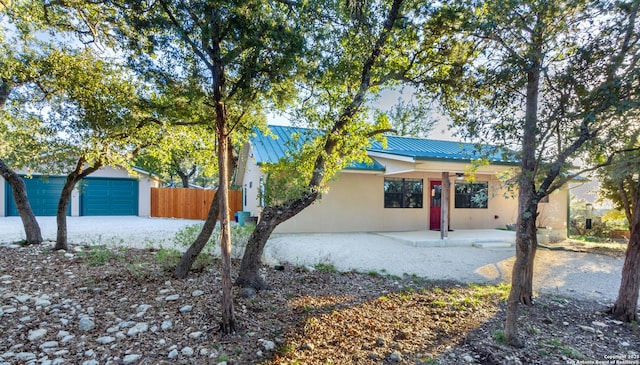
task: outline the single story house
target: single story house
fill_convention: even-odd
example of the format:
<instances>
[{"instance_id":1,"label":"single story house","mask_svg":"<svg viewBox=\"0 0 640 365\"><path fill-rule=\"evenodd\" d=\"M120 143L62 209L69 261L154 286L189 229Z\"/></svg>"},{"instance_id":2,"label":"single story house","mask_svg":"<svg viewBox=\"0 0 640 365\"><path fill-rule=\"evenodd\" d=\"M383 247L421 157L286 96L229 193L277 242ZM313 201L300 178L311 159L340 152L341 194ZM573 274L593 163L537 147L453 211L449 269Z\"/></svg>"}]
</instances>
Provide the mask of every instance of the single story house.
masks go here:
<instances>
[{"instance_id":1,"label":"single story house","mask_svg":"<svg viewBox=\"0 0 640 365\"><path fill-rule=\"evenodd\" d=\"M480 157L474 145L449 141L391 136L387 136L387 147L376 143L366 151L373 162L369 164L356 163L342 170L329 184L329 190L314 204L278 227L276 232L282 233L325 232L377 232L427 230L441 230L441 222L447 222L450 230L490 229L503 228L516 222L517 214L517 197L506 189L499 176L504 170L517 168L518 164L512 160L504 159L498 154L491 155L489 165L479 166L472 181L464 176L472 162ZM259 216L261 208L260 189L268 177L260 167L267 163L273 163L284 157L292 144L292 135L310 132L306 129L284 126L270 126L270 134L258 133L247 142L241 152L235 182L243 188L243 210L249 212L251 216ZM540 204L539 225L553 228L555 235L566 237L568 214L568 189L562 189L551 194L548 200ZM443 184L444 179L448 180L450 185Z\"/></svg>"},{"instance_id":2,"label":"single story house","mask_svg":"<svg viewBox=\"0 0 640 365\"><path fill-rule=\"evenodd\" d=\"M151 204L151 188L160 186L161 180L147 172L139 169L134 169L134 176L125 169L106 166L100 169L87 177L80 182L72 194L68 214L72 216L102 216L117 215L150 216ZM55 216L61 192L67 176L29 174L22 169L16 172L23 177L27 187L27 192L31 206L36 216ZM10 185L0 176L0 216L18 216Z\"/></svg>"}]
</instances>

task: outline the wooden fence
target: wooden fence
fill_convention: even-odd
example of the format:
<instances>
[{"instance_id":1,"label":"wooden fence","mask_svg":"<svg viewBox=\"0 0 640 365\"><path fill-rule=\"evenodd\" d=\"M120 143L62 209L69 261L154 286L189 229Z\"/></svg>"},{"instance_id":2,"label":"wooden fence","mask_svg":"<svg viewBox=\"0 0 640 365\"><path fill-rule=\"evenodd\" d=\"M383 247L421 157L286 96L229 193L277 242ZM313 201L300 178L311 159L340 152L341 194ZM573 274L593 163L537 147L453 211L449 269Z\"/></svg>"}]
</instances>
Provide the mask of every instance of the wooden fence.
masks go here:
<instances>
[{"instance_id":1,"label":"wooden fence","mask_svg":"<svg viewBox=\"0 0 640 365\"><path fill-rule=\"evenodd\" d=\"M151 188L151 217L198 219L204 220L207 217L211 203L216 192L215 190L209 190L189 188ZM229 190L230 219L233 219L233 214L237 211L242 211L242 191L234 190Z\"/></svg>"}]
</instances>

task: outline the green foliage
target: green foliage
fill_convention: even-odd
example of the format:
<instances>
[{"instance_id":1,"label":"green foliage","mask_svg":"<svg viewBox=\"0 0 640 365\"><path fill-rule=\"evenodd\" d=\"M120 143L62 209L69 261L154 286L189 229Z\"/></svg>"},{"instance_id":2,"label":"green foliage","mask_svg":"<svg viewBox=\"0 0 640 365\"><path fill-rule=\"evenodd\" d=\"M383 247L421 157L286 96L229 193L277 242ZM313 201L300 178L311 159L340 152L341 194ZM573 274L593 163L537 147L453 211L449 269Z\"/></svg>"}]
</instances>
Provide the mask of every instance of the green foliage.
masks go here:
<instances>
[{"instance_id":1,"label":"green foliage","mask_svg":"<svg viewBox=\"0 0 640 365\"><path fill-rule=\"evenodd\" d=\"M499 343L497 344L504 345L506 342L506 336L504 331L500 330L496 330L494 333L493 338L494 342Z\"/></svg>"},{"instance_id":2,"label":"green foliage","mask_svg":"<svg viewBox=\"0 0 640 365\"><path fill-rule=\"evenodd\" d=\"M233 225L230 230L231 234L232 256L236 258L242 257L249 237L252 233L255 226L251 224L245 224L245 226ZM220 235L219 226L217 226L212 233L211 236L194 264L194 268L202 268L209 265L214 257L220 257L220 253L218 247L218 239ZM172 241L177 246L185 249L190 247L202 230L203 224L198 222L198 224L188 225L181 228L176 232ZM171 250L177 253L178 257L174 264L168 259L168 265L174 267L178 262L181 254L176 250Z\"/></svg>"},{"instance_id":3,"label":"green foliage","mask_svg":"<svg viewBox=\"0 0 640 365\"><path fill-rule=\"evenodd\" d=\"M588 169L598 164L594 156L601 162L616 149L610 141L637 140L639 125L630 118L638 112L640 92L632 86L639 72L634 60L640 55L638 23L634 21L638 8L634 1L623 1L616 4L578 0L548 1L514 1L503 2L488 1L466 2L459 14L464 24L460 29L460 42L476 41L477 46L444 89L443 105L463 137L521 150L519 157L529 159L521 176L511 181L521 187L533 184L534 190L529 199L538 199L559 188L569 180L572 158L584 153L589 161L582 166ZM588 36L583 29L589 29Z\"/></svg>"},{"instance_id":4,"label":"green foliage","mask_svg":"<svg viewBox=\"0 0 640 365\"><path fill-rule=\"evenodd\" d=\"M626 136L624 140L620 141L618 147L627 149L627 151L616 155L612 160L610 165L599 170L598 177L601 183L599 194L603 199L607 199L613 202L617 210L608 215L604 222L608 222L610 226L619 229L629 227L632 220L634 211L640 208L640 203L637 199L640 186L640 176L637 174L640 169L640 145L638 139L640 135L640 130L637 133Z\"/></svg>"},{"instance_id":5,"label":"green foliage","mask_svg":"<svg viewBox=\"0 0 640 365\"><path fill-rule=\"evenodd\" d=\"M402 136L423 138L427 137L434 127L437 121L433 116L434 112L433 108L420 99L416 100L404 100L400 97L396 103L390 110L385 112L391 126L396 132L397 135Z\"/></svg>"},{"instance_id":6,"label":"green foliage","mask_svg":"<svg viewBox=\"0 0 640 365\"><path fill-rule=\"evenodd\" d=\"M174 236L173 241L177 246L185 248L189 247L195 240L200 233L203 227L203 223L198 223L196 224L188 225L183 227L178 230ZM209 240L204 248L205 252L210 252L214 250L217 243L217 236L214 231Z\"/></svg>"},{"instance_id":7,"label":"green foliage","mask_svg":"<svg viewBox=\"0 0 640 365\"><path fill-rule=\"evenodd\" d=\"M25 168L43 173L66 174L80 164L81 168L107 165L129 167L133 156L146 146L158 140L162 129L162 122L149 111L148 85L135 77L122 65L97 53L96 49L78 44L76 37L82 37L79 31L92 16L84 13L84 18L74 18L77 14L61 14L53 10L46 15L40 11L44 8L29 1L12 2L4 11L7 26L0 40L0 49L12 49L0 56L0 79L9 92L7 99L1 100L0 135L4 135L0 150L0 157L13 168ZM50 37L32 37L39 32L50 32Z\"/></svg>"},{"instance_id":8,"label":"green foliage","mask_svg":"<svg viewBox=\"0 0 640 365\"><path fill-rule=\"evenodd\" d=\"M337 273L337 270L333 264L329 263L323 263L322 262L315 264L313 267L317 270L324 273Z\"/></svg>"},{"instance_id":9,"label":"green foliage","mask_svg":"<svg viewBox=\"0 0 640 365\"><path fill-rule=\"evenodd\" d=\"M625 214L622 210L616 209L612 209L604 213L601 218L603 223L612 229L623 230L629 230L629 225Z\"/></svg>"},{"instance_id":10,"label":"green foliage","mask_svg":"<svg viewBox=\"0 0 640 365\"><path fill-rule=\"evenodd\" d=\"M215 133L209 129L199 125L191 126L173 126L166 131L160 143L149 146L136 160L136 166L155 173L161 176L167 182L184 187L180 178L182 175L187 176L188 181L197 185L206 186L216 185L212 178L216 176L218 169L216 155Z\"/></svg>"},{"instance_id":11,"label":"green foliage","mask_svg":"<svg viewBox=\"0 0 640 365\"><path fill-rule=\"evenodd\" d=\"M117 260L123 258L119 253L115 252L104 246L92 246L88 251L84 251L79 255L91 266L103 266L107 264L112 260Z\"/></svg>"},{"instance_id":12,"label":"green foliage","mask_svg":"<svg viewBox=\"0 0 640 365\"><path fill-rule=\"evenodd\" d=\"M169 271L174 269L180 260L181 254L177 249L169 248L161 248L155 255L155 260L160 266L164 271Z\"/></svg>"}]
</instances>

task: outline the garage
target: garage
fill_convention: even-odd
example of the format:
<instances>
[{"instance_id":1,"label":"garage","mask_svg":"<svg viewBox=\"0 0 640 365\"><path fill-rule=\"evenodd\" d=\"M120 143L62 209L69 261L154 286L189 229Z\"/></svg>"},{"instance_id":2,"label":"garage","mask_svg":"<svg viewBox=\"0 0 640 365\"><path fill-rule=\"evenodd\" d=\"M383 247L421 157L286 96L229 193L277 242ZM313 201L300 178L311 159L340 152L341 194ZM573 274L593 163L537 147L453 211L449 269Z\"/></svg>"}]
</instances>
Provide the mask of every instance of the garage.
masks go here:
<instances>
[{"instance_id":1,"label":"garage","mask_svg":"<svg viewBox=\"0 0 640 365\"><path fill-rule=\"evenodd\" d=\"M82 180L80 187L80 216L89 216L138 215L138 209L139 183L137 179L115 178L89 177Z\"/></svg>"},{"instance_id":2,"label":"garage","mask_svg":"<svg viewBox=\"0 0 640 365\"><path fill-rule=\"evenodd\" d=\"M61 192L66 181L66 177L40 176L34 176L30 178L23 177L26 187L27 193L32 210L36 216L55 216ZM13 192L11 187L5 180L5 199L7 216L19 216L13 197ZM70 215L71 211L69 207L66 215Z\"/></svg>"}]
</instances>

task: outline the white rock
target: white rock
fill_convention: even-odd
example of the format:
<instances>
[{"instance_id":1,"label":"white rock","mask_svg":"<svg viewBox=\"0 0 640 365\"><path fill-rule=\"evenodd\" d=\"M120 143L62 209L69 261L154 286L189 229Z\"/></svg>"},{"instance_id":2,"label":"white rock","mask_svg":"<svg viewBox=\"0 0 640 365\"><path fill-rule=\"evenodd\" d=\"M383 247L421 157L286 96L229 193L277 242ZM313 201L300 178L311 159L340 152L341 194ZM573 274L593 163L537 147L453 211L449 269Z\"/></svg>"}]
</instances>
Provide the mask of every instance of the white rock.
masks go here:
<instances>
[{"instance_id":1,"label":"white rock","mask_svg":"<svg viewBox=\"0 0 640 365\"><path fill-rule=\"evenodd\" d=\"M128 336L133 337L139 334L140 333L148 331L148 324L144 322L140 322L142 323L138 323L133 327L128 330L127 333Z\"/></svg>"},{"instance_id":2,"label":"white rock","mask_svg":"<svg viewBox=\"0 0 640 365\"><path fill-rule=\"evenodd\" d=\"M31 296L27 295L19 295L14 298L20 302L20 303L24 303L30 299L31 299Z\"/></svg>"},{"instance_id":3,"label":"white rock","mask_svg":"<svg viewBox=\"0 0 640 365\"><path fill-rule=\"evenodd\" d=\"M625 341L623 342L621 342L620 345L624 347L629 347L630 345L630 343Z\"/></svg>"},{"instance_id":4,"label":"white rock","mask_svg":"<svg viewBox=\"0 0 640 365\"><path fill-rule=\"evenodd\" d=\"M184 347L181 351L181 353L185 356L191 356L195 353L194 352L193 348L189 347Z\"/></svg>"},{"instance_id":5,"label":"white rock","mask_svg":"<svg viewBox=\"0 0 640 365\"><path fill-rule=\"evenodd\" d=\"M82 331L89 331L95 328L95 322L91 319L87 317L84 317L80 319L78 328Z\"/></svg>"},{"instance_id":6,"label":"white rock","mask_svg":"<svg viewBox=\"0 0 640 365\"><path fill-rule=\"evenodd\" d=\"M175 349L174 349L169 352L168 357L169 359L173 359L177 357L179 354L177 350Z\"/></svg>"},{"instance_id":7,"label":"white rock","mask_svg":"<svg viewBox=\"0 0 640 365\"><path fill-rule=\"evenodd\" d=\"M475 361L473 357L467 354L463 356L463 360L469 363L473 363Z\"/></svg>"},{"instance_id":8,"label":"white rock","mask_svg":"<svg viewBox=\"0 0 640 365\"><path fill-rule=\"evenodd\" d=\"M393 362L398 362L402 361L402 356L400 352L396 351L393 351L389 356L389 360Z\"/></svg>"},{"instance_id":9,"label":"white rock","mask_svg":"<svg viewBox=\"0 0 640 365\"><path fill-rule=\"evenodd\" d=\"M165 297L165 301L175 301L179 299L180 297L180 295L178 294L175 294Z\"/></svg>"},{"instance_id":10,"label":"white rock","mask_svg":"<svg viewBox=\"0 0 640 365\"><path fill-rule=\"evenodd\" d=\"M204 294L204 291L200 290L194 290L191 295L193 296L191 297L195 297L200 296Z\"/></svg>"},{"instance_id":11,"label":"white rock","mask_svg":"<svg viewBox=\"0 0 640 365\"><path fill-rule=\"evenodd\" d=\"M36 359L36 355L34 353L26 352L20 352L15 355L15 359L19 361L25 362L29 361L34 360Z\"/></svg>"},{"instance_id":12,"label":"white rock","mask_svg":"<svg viewBox=\"0 0 640 365\"><path fill-rule=\"evenodd\" d=\"M95 351L92 349L85 351L84 355L87 357L94 357L95 355Z\"/></svg>"},{"instance_id":13,"label":"white rock","mask_svg":"<svg viewBox=\"0 0 640 365\"><path fill-rule=\"evenodd\" d=\"M35 306L38 307L46 307L51 305L51 303L49 300L45 299L36 299L35 302Z\"/></svg>"},{"instance_id":14,"label":"white rock","mask_svg":"<svg viewBox=\"0 0 640 365\"><path fill-rule=\"evenodd\" d=\"M57 339L60 339L65 337L71 334L70 333L70 332L64 330L60 330L56 336Z\"/></svg>"},{"instance_id":15,"label":"white rock","mask_svg":"<svg viewBox=\"0 0 640 365\"><path fill-rule=\"evenodd\" d=\"M186 305L182 307L178 310L182 313L187 313L192 311L193 309L194 308L190 305Z\"/></svg>"},{"instance_id":16,"label":"white rock","mask_svg":"<svg viewBox=\"0 0 640 365\"><path fill-rule=\"evenodd\" d=\"M43 338L46 335L47 331L46 329L39 329L35 330L30 330L28 334L28 340L32 342L36 341Z\"/></svg>"},{"instance_id":17,"label":"white rock","mask_svg":"<svg viewBox=\"0 0 640 365\"><path fill-rule=\"evenodd\" d=\"M270 351L275 350L276 346L274 342L272 341L262 339L258 340L258 341L266 351Z\"/></svg>"},{"instance_id":18,"label":"white rock","mask_svg":"<svg viewBox=\"0 0 640 365\"><path fill-rule=\"evenodd\" d=\"M137 307L137 312L140 313L146 313L147 310L153 307L151 306L153 305L143 304L142 304Z\"/></svg>"},{"instance_id":19,"label":"white rock","mask_svg":"<svg viewBox=\"0 0 640 365\"><path fill-rule=\"evenodd\" d=\"M164 331L165 331L172 328L173 324L171 320L164 320L161 325L161 329Z\"/></svg>"},{"instance_id":20,"label":"white rock","mask_svg":"<svg viewBox=\"0 0 640 365\"><path fill-rule=\"evenodd\" d=\"M99 365L99 362L97 360L93 359L89 360L87 360L82 363L82 365Z\"/></svg>"},{"instance_id":21,"label":"white rock","mask_svg":"<svg viewBox=\"0 0 640 365\"><path fill-rule=\"evenodd\" d=\"M108 344L114 342L116 339L114 337L110 336L104 336L96 339L96 343L97 342L101 344Z\"/></svg>"},{"instance_id":22,"label":"white rock","mask_svg":"<svg viewBox=\"0 0 640 365\"><path fill-rule=\"evenodd\" d=\"M131 364L136 362L143 356L139 354L128 354L130 355L126 355L123 359L123 364Z\"/></svg>"},{"instance_id":23,"label":"white rock","mask_svg":"<svg viewBox=\"0 0 640 365\"><path fill-rule=\"evenodd\" d=\"M201 348L199 352L200 355L203 356L208 356L209 354L209 353L208 349L205 348Z\"/></svg>"},{"instance_id":24,"label":"white rock","mask_svg":"<svg viewBox=\"0 0 640 365\"><path fill-rule=\"evenodd\" d=\"M189 334L189 337L195 339L200 338L202 336L203 332L199 331L195 331L197 332L193 332Z\"/></svg>"},{"instance_id":25,"label":"white rock","mask_svg":"<svg viewBox=\"0 0 640 365\"><path fill-rule=\"evenodd\" d=\"M123 321L119 323L119 327L122 328L126 328L133 327L139 322L131 321Z\"/></svg>"},{"instance_id":26,"label":"white rock","mask_svg":"<svg viewBox=\"0 0 640 365\"><path fill-rule=\"evenodd\" d=\"M65 344L69 342L74 338L75 338L75 335L68 335L64 337L63 337L60 342L60 343Z\"/></svg>"},{"instance_id":27,"label":"white rock","mask_svg":"<svg viewBox=\"0 0 640 365\"><path fill-rule=\"evenodd\" d=\"M57 348L59 345L60 344L56 341L48 341L43 343L38 347L42 350L54 348Z\"/></svg>"},{"instance_id":28,"label":"white rock","mask_svg":"<svg viewBox=\"0 0 640 365\"><path fill-rule=\"evenodd\" d=\"M578 327L585 331L593 333L596 333L596 330L592 327L581 325L578 326Z\"/></svg>"}]
</instances>

